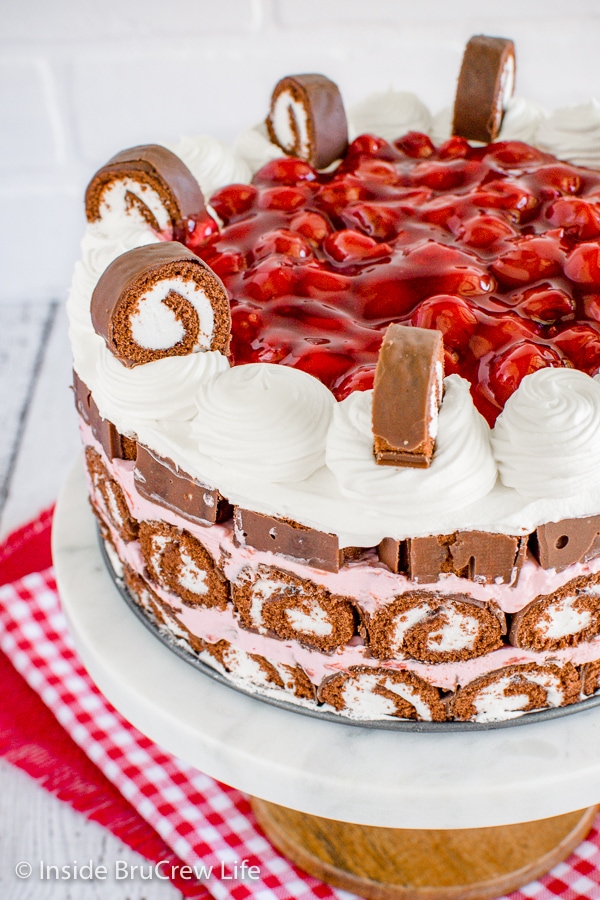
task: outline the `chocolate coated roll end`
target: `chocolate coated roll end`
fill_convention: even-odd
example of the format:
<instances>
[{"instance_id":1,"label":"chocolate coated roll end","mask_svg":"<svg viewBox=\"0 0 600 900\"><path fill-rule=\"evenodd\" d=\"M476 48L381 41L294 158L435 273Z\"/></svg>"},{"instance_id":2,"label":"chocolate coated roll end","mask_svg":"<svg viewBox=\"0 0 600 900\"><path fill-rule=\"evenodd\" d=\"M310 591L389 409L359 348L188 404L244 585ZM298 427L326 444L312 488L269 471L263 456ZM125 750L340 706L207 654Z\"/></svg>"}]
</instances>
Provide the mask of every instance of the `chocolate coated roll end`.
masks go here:
<instances>
[{"instance_id":1,"label":"chocolate coated roll end","mask_svg":"<svg viewBox=\"0 0 600 900\"><path fill-rule=\"evenodd\" d=\"M321 74L304 74L286 77L279 81L273 92L270 111L266 123L271 141L279 146L287 153L305 160L318 169L325 168L344 154L348 143L348 132L346 116L340 92L336 84Z\"/></svg>"},{"instance_id":2,"label":"chocolate coated roll end","mask_svg":"<svg viewBox=\"0 0 600 900\"><path fill-rule=\"evenodd\" d=\"M96 332L104 338L108 348L125 366L132 367L169 356L181 356L200 350L228 351L230 332L230 312L228 295L221 281L203 261L181 244L162 242L134 249L118 257L107 268L96 285L91 300L91 317Z\"/></svg>"},{"instance_id":3,"label":"chocolate coated roll end","mask_svg":"<svg viewBox=\"0 0 600 900\"><path fill-rule=\"evenodd\" d=\"M187 235L193 233L201 220L209 218L200 186L188 168L177 155L161 145L139 145L119 152L97 171L87 187L85 200L88 222L114 217L125 219L132 215L142 219L157 232L164 234L169 239L183 241Z\"/></svg>"},{"instance_id":4,"label":"chocolate coated roll end","mask_svg":"<svg viewBox=\"0 0 600 900\"><path fill-rule=\"evenodd\" d=\"M514 43L509 39L477 35L470 39L466 47L459 76L454 110L453 133L467 139L487 143L496 139L500 130L505 109L514 91L516 65Z\"/></svg>"},{"instance_id":5,"label":"chocolate coated roll end","mask_svg":"<svg viewBox=\"0 0 600 900\"><path fill-rule=\"evenodd\" d=\"M443 381L443 349L442 336L439 331L399 325L390 325L385 334L378 360L374 385L372 419L374 439L374 453L377 464L426 468L430 465L434 451L438 412L442 397Z\"/></svg>"}]
</instances>

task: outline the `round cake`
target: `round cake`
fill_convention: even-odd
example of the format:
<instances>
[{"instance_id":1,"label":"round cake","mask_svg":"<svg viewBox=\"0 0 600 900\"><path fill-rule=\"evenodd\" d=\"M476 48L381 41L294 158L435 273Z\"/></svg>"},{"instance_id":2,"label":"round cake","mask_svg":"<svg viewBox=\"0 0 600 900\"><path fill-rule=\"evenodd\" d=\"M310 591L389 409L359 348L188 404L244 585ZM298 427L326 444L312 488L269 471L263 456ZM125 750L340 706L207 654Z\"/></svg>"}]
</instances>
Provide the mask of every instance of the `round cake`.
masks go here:
<instances>
[{"instance_id":1,"label":"round cake","mask_svg":"<svg viewBox=\"0 0 600 900\"><path fill-rule=\"evenodd\" d=\"M276 85L265 124L241 134L233 149L208 136L122 150L94 175L86 192L87 228L68 303L74 362L74 389L85 453L90 499L112 567L130 595L161 635L248 692L358 721L501 722L536 710L568 706L593 695L600 687L600 148L600 106L594 104L550 114L514 96L515 49L508 39L477 36L466 47L453 110L434 117L415 96L392 91L369 98L346 115L339 88L322 74L286 76Z\"/></svg>"}]
</instances>

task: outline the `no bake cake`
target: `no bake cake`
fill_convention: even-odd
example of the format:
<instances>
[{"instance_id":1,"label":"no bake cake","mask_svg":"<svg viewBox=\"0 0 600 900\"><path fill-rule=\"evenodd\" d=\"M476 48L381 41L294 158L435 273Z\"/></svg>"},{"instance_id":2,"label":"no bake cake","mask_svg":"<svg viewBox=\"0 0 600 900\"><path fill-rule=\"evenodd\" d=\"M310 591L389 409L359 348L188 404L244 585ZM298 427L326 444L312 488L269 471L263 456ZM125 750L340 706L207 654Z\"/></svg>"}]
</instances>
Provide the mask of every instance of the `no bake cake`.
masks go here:
<instances>
[{"instance_id":1,"label":"no bake cake","mask_svg":"<svg viewBox=\"0 0 600 900\"><path fill-rule=\"evenodd\" d=\"M596 104L549 114L512 96L516 60L511 40L478 36L467 44L453 113L433 117L415 96L392 92L372 97L346 115L339 88L322 75L287 76L276 86L265 125L242 134L233 150L210 137L122 150L95 174L86 193L88 225L68 304L74 360L74 390L86 455L90 499L113 566L137 604L164 634L244 689L359 720L500 721L534 710L571 704L598 691L600 663L600 304L600 153L590 135L600 135L600 109Z\"/></svg>"}]
</instances>

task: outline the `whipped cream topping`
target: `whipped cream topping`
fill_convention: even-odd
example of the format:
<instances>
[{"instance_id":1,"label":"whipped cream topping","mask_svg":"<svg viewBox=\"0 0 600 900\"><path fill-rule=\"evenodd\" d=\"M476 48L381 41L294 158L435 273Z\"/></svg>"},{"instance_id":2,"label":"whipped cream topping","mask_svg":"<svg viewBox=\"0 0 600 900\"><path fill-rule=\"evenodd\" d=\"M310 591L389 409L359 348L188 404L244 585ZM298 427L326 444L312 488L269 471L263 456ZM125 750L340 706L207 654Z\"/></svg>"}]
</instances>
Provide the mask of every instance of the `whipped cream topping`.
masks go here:
<instances>
[{"instance_id":1,"label":"whipped cream topping","mask_svg":"<svg viewBox=\"0 0 600 900\"><path fill-rule=\"evenodd\" d=\"M273 159L281 158L286 155L282 149L271 142L268 133L265 123L261 122L255 126L244 131L238 136L234 144L234 151L248 166L252 175Z\"/></svg>"},{"instance_id":2,"label":"whipped cream topping","mask_svg":"<svg viewBox=\"0 0 600 900\"><path fill-rule=\"evenodd\" d=\"M541 122L535 133L533 142L542 149L575 164L595 168L600 167L600 101L591 98L587 103L573 107L558 109Z\"/></svg>"},{"instance_id":3,"label":"whipped cream topping","mask_svg":"<svg viewBox=\"0 0 600 900\"><path fill-rule=\"evenodd\" d=\"M234 466L237 471L245 475L275 482L283 481L290 482L303 481L324 463L325 441L335 401L328 389L310 375L287 367L260 363L235 367L201 386L196 396L198 414L193 425L193 433L197 436L200 453Z\"/></svg>"},{"instance_id":4,"label":"whipped cream topping","mask_svg":"<svg viewBox=\"0 0 600 900\"><path fill-rule=\"evenodd\" d=\"M195 392L202 383L209 381L228 368L227 358L217 351L209 351L178 357L168 357L131 368L124 366L103 344L102 349L98 346L94 378L94 398L101 412L106 410L108 418L117 426L130 432L133 425L141 421L188 421L196 415Z\"/></svg>"},{"instance_id":5,"label":"whipped cream topping","mask_svg":"<svg viewBox=\"0 0 600 900\"><path fill-rule=\"evenodd\" d=\"M502 481L523 496L533 498L572 496L587 489L600 486L600 382L577 370L564 368L550 369L539 369L523 379L518 390L510 397L493 430L492 442Z\"/></svg>"},{"instance_id":6,"label":"whipped cream topping","mask_svg":"<svg viewBox=\"0 0 600 900\"><path fill-rule=\"evenodd\" d=\"M391 142L410 131L430 133L432 126L432 116L426 106L414 94L390 89L384 92L374 94L352 107L348 113L349 137L351 141L361 134L368 133L377 135Z\"/></svg>"},{"instance_id":7,"label":"whipped cream topping","mask_svg":"<svg viewBox=\"0 0 600 900\"><path fill-rule=\"evenodd\" d=\"M426 469L377 465L373 456L372 409L372 391L354 393L337 405L327 440L327 465L334 474L341 492L346 497L367 500L376 508L386 512L393 506L401 514L416 508L422 513L433 512L443 513L482 499L491 491L498 477L489 439L489 426L473 405L468 382L456 374L444 379L445 392L439 414L439 424L435 451L431 465Z\"/></svg>"},{"instance_id":8,"label":"whipped cream topping","mask_svg":"<svg viewBox=\"0 0 600 900\"><path fill-rule=\"evenodd\" d=\"M252 173L248 164L239 154L234 152L227 144L211 136L202 135L194 137L183 136L177 144L165 143L164 145L181 159L195 177L207 199L220 188L226 185L237 183L249 183Z\"/></svg>"}]
</instances>

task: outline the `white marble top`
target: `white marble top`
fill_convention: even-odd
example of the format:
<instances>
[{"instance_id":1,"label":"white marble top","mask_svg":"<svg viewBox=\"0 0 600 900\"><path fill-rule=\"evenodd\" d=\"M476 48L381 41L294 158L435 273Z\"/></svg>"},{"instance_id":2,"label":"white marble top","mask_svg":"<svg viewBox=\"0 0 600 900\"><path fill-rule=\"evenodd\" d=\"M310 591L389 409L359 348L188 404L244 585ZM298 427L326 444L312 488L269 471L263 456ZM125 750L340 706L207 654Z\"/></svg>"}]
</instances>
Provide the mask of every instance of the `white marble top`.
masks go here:
<instances>
[{"instance_id":1,"label":"white marble top","mask_svg":"<svg viewBox=\"0 0 600 900\"><path fill-rule=\"evenodd\" d=\"M62 601L82 660L98 686L123 715L163 747L218 779L263 799L318 815L353 822L390 827L439 828L485 827L548 817L600 802L600 708L554 720L483 732L435 734L389 732L318 720L273 707L215 682L180 659L150 633L126 605L105 569L98 545L94 521L86 499L82 468L78 463L65 485L55 517L54 554Z\"/></svg>"}]
</instances>

